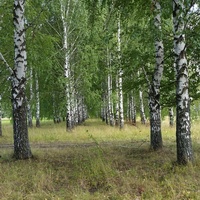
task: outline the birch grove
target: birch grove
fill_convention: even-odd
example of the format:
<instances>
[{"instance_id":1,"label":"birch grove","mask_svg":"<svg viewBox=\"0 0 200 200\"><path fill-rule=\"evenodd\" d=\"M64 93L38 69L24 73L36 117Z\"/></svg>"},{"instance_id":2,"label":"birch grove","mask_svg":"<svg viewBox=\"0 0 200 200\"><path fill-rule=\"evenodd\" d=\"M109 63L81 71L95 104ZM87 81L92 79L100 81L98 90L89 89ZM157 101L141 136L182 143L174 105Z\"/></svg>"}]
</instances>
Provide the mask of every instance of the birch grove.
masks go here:
<instances>
[{"instance_id":1,"label":"birch grove","mask_svg":"<svg viewBox=\"0 0 200 200\"><path fill-rule=\"evenodd\" d=\"M173 0L173 6L161 0L152 0L147 3L143 1L127 1L125 5L123 1L97 1L96 3L89 1L66 0L52 1L31 1L26 3L27 12L25 13L25 0L14 0L14 63L11 51L13 43L13 28L11 20L12 14L9 1L3 0L0 7L0 65L6 66L0 69L1 84L0 95L4 94L1 103L0 117L10 117L11 110L8 101L11 97L14 140L14 155L18 160L32 157L28 136L28 127L32 127L32 120L36 120L36 127L42 125L42 118L51 119L56 123L66 120L66 130L71 131L75 126L79 125L89 117L94 118L101 116L102 120L108 124L122 129L127 126L134 125L141 119L141 126L147 126L150 122L150 148L157 151L163 147L162 130L162 118L168 116L170 128L176 125L177 151L177 159L179 164L185 164L193 160L193 155L191 137L191 121L198 112L194 105L198 105L200 96L199 87L199 69L200 61L199 57L200 19L199 1ZM127 123L124 122L124 110L126 111ZM189 47L186 49L186 38ZM166 54L164 56L164 43ZM26 39L28 46L26 50ZM27 61L27 51L29 56ZM142 69L144 73L139 73Z\"/></svg>"}]
</instances>

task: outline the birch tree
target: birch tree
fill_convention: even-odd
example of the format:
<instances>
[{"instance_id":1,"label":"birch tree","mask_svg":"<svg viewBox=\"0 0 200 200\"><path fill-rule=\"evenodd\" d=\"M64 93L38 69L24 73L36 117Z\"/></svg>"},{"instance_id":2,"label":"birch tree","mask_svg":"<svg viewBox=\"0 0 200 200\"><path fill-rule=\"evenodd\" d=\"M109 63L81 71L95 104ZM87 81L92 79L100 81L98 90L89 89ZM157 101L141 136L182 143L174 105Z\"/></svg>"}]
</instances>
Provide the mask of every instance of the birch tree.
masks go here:
<instances>
[{"instance_id":1,"label":"birch tree","mask_svg":"<svg viewBox=\"0 0 200 200\"><path fill-rule=\"evenodd\" d=\"M121 130L124 126L124 118L123 101L123 93L122 82L123 70L121 64L121 27L120 16L120 12L117 20L117 45L118 55L118 59L119 65L118 74L117 79L118 77L118 83L119 105L119 124Z\"/></svg>"},{"instance_id":2,"label":"birch tree","mask_svg":"<svg viewBox=\"0 0 200 200\"><path fill-rule=\"evenodd\" d=\"M169 123L170 127L173 127L174 123L174 114L173 107L170 107L169 110Z\"/></svg>"},{"instance_id":3,"label":"birch tree","mask_svg":"<svg viewBox=\"0 0 200 200\"><path fill-rule=\"evenodd\" d=\"M69 46L68 42L69 32L69 25L67 22L67 18L69 17L70 1L71 0L68 0L67 6L66 6L64 1L62 0L60 0L61 11L61 15L63 26L63 48L65 51L65 58L64 67L66 82L67 82L66 85L66 128L69 132L72 128L72 115L71 111L70 88L71 90L70 83L70 70L69 53Z\"/></svg>"},{"instance_id":4,"label":"birch tree","mask_svg":"<svg viewBox=\"0 0 200 200\"><path fill-rule=\"evenodd\" d=\"M119 84L118 75L116 75L116 82L115 80L116 86L116 96L115 111L115 125L118 126L119 124Z\"/></svg>"},{"instance_id":5,"label":"birch tree","mask_svg":"<svg viewBox=\"0 0 200 200\"><path fill-rule=\"evenodd\" d=\"M29 98L27 102L27 108L28 122L28 126L31 127L33 126L32 117L32 106L33 92L33 84L32 86L33 79L32 70L32 66L30 69L30 93Z\"/></svg>"},{"instance_id":6,"label":"birch tree","mask_svg":"<svg viewBox=\"0 0 200 200\"><path fill-rule=\"evenodd\" d=\"M189 82L188 67L186 55L186 51L185 28L185 20L186 2L183 0L173 0L173 19L174 41L174 52L176 72L176 132L177 154L177 160L179 164L186 164L189 162L193 161L193 154L191 138L190 121L190 107L189 86Z\"/></svg>"},{"instance_id":7,"label":"birch tree","mask_svg":"<svg viewBox=\"0 0 200 200\"><path fill-rule=\"evenodd\" d=\"M25 91L26 75L27 61L27 57L25 37L25 25L24 21L25 21L24 15L25 9L25 0L14 0L14 48L15 52L14 57L14 68L13 72L11 76L12 88L12 98L13 116L13 120L14 142L14 157L17 159L27 159L32 157L32 155L29 142L28 133L26 110L26 100Z\"/></svg>"},{"instance_id":8,"label":"birch tree","mask_svg":"<svg viewBox=\"0 0 200 200\"><path fill-rule=\"evenodd\" d=\"M158 0L153 0L152 3L154 7L154 11L155 15L154 19L155 33L155 55L156 61L152 82L149 91L149 99L150 119L150 145L152 149L157 150L161 148L162 148L163 143L162 145L161 124L161 117L160 96L160 84L163 72L164 51L164 48L162 39L161 18L161 6Z\"/></svg>"},{"instance_id":9,"label":"birch tree","mask_svg":"<svg viewBox=\"0 0 200 200\"><path fill-rule=\"evenodd\" d=\"M131 90L130 95L127 95L127 118L134 126L136 123L136 108L135 99L133 94L133 90L132 92Z\"/></svg>"},{"instance_id":10,"label":"birch tree","mask_svg":"<svg viewBox=\"0 0 200 200\"><path fill-rule=\"evenodd\" d=\"M40 127L40 99L39 86L39 82L37 72L35 75L35 80L36 94L36 127Z\"/></svg>"},{"instance_id":11,"label":"birch tree","mask_svg":"<svg viewBox=\"0 0 200 200\"><path fill-rule=\"evenodd\" d=\"M144 124L146 123L146 119L144 107L143 96L143 91L139 90L139 94L140 104L140 111L141 123Z\"/></svg>"},{"instance_id":12,"label":"birch tree","mask_svg":"<svg viewBox=\"0 0 200 200\"><path fill-rule=\"evenodd\" d=\"M111 71L112 73L111 66L111 56L109 51L107 48L107 65L108 69L107 82L107 88L108 104L108 112L109 124L112 126L114 126L114 122L113 109L112 91L112 76Z\"/></svg>"}]
</instances>

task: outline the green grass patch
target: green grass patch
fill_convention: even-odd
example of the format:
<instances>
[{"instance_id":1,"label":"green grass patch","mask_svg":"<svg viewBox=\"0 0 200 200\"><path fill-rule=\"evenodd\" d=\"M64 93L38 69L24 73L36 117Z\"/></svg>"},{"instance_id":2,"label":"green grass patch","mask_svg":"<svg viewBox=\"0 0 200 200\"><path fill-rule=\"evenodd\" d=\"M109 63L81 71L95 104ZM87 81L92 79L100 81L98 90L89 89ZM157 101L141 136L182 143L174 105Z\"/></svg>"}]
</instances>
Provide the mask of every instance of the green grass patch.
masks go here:
<instances>
[{"instance_id":1,"label":"green grass patch","mask_svg":"<svg viewBox=\"0 0 200 200\"><path fill-rule=\"evenodd\" d=\"M34 159L17 161L12 158L12 149L0 148L0 199L19 199L36 200L41 199L57 200L61 199L78 200L134 200L145 199L149 200L184 199L200 199L200 176L199 172L200 168L199 148L198 123L193 123L192 133L195 158L195 164L182 167L175 164L176 158L175 129L169 127L167 121L162 123L164 147L162 151L154 152L149 150L149 126L134 126L126 124L125 129L120 131L118 128L108 126L97 120L88 120L81 126L76 127L73 131L69 133L65 131L65 123L55 124L46 121L40 128L35 128L29 129L30 138ZM3 136L0 140L1 144L12 142L12 126L9 124L4 124ZM51 148L40 148L33 144L40 144L47 143L52 144ZM77 144L66 146L58 146L62 143Z\"/></svg>"}]
</instances>

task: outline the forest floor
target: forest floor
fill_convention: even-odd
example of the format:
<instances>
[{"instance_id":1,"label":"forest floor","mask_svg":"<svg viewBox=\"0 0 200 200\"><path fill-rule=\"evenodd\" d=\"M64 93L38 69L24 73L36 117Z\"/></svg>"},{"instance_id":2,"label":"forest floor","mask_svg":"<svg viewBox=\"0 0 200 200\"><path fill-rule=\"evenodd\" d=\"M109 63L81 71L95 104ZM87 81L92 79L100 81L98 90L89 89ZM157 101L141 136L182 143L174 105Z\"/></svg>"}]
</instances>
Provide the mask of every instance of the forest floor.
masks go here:
<instances>
[{"instance_id":1,"label":"forest floor","mask_svg":"<svg viewBox=\"0 0 200 200\"><path fill-rule=\"evenodd\" d=\"M31 160L16 160L12 158L13 149L12 132L12 126L8 123L3 124L3 136L0 140L0 199L5 200L9 199L18 200L24 199L29 200L47 199L52 200L122 200L140 200L145 199L149 200L184 199L200 199L200 170L199 123L194 121L192 128L193 145L195 161L193 165L183 166L177 166L176 160L175 128L170 128L167 121L163 121L162 128L164 146L162 150L156 152L149 150L149 126L144 126L139 123L136 127L126 123L124 130L106 125L99 120L94 120L90 119L70 133L66 133L64 123L58 124L54 124L50 122L44 122L40 128L35 128L29 129L29 134L32 152L34 156Z\"/></svg>"}]
</instances>

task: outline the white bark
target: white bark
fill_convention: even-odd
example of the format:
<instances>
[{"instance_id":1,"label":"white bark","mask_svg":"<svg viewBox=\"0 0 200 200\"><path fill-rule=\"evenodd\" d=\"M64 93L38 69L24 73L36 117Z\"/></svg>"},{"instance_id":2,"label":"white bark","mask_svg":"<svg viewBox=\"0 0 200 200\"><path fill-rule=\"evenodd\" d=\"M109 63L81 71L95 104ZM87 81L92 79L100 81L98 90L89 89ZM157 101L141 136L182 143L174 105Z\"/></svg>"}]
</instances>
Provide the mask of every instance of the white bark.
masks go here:
<instances>
[{"instance_id":1,"label":"white bark","mask_svg":"<svg viewBox=\"0 0 200 200\"><path fill-rule=\"evenodd\" d=\"M61 17L63 25L63 48L65 51L65 57L64 70L66 81L67 82L66 85L66 127L67 131L71 131L72 127L72 117L71 102L70 89L71 91L70 82L70 67L69 56L68 39L69 32L68 28L67 17L69 17L70 0L68 1L67 10L65 8L65 2L62 0L60 0L61 10Z\"/></svg>"},{"instance_id":2,"label":"white bark","mask_svg":"<svg viewBox=\"0 0 200 200\"><path fill-rule=\"evenodd\" d=\"M28 135L27 118L26 100L25 91L26 74L27 60L25 37L24 11L25 12L25 0L14 0L14 18L13 16L14 23L14 49L15 47L14 56L14 69L11 75L12 87L12 98L13 116L13 120L14 142L14 157L17 159L26 159L32 157L31 149L30 148Z\"/></svg>"},{"instance_id":3,"label":"white bark","mask_svg":"<svg viewBox=\"0 0 200 200\"><path fill-rule=\"evenodd\" d=\"M118 55L119 68L118 73L118 78L119 94L119 122L120 128L121 130L124 126L124 118L123 101L123 92L122 83L123 79L122 81L123 72L121 64L121 29L120 18L120 14L118 20L117 35Z\"/></svg>"},{"instance_id":4,"label":"white bark","mask_svg":"<svg viewBox=\"0 0 200 200\"><path fill-rule=\"evenodd\" d=\"M178 163L182 164L186 164L189 162L193 161L193 154L191 138L190 121L190 103L189 90L188 92L189 86L189 82L188 67L186 55L186 44L184 30L185 32L185 23L184 12L185 8L184 4L185 0L173 0L173 15L174 37L174 51L176 71L176 80L177 84L176 91L176 130L177 152L177 157Z\"/></svg>"},{"instance_id":5,"label":"white bark","mask_svg":"<svg viewBox=\"0 0 200 200\"><path fill-rule=\"evenodd\" d=\"M36 127L40 127L40 100L39 87L39 83L37 73L35 76L36 91Z\"/></svg>"},{"instance_id":6,"label":"white bark","mask_svg":"<svg viewBox=\"0 0 200 200\"><path fill-rule=\"evenodd\" d=\"M155 54L156 62L153 77L152 83L149 90L149 101L150 117L150 121L151 141L151 148L155 150L162 148L162 144L161 123L161 117L160 112L161 114L160 99L160 85L163 73L164 52L164 48L162 39L161 18L161 8L160 4L158 0L152 0L152 2L154 6L154 11L155 15L154 19L155 35Z\"/></svg>"},{"instance_id":7,"label":"white bark","mask_svg":"<svg viewBox=\"0 0 200 200\"><path fill-rule=\"evenodd\" d=\"M126 121L130 122L131 120L131 103L128 92L127 95L127 110L126 117Z\"/></svg>"},{"instance_id":8,"label":"white bark","mask_svg":"<svg viewBox=\"0 0 200 200\"><path fill-rule=\"evenodd\" d=\"M109 124L112 126L114 126L114 122L113 109L112 94L112 82L111 67L111 60L110 55L108 49L107 51L107 61L108 73L107 82L107 86L108 92L107 90L108 96L108 112Z\"/></svg>"},{"instance_id":9,"label":"white bark","mask_svg":"<svg viewBox=\"0 0 200 200\"><path fill-rule=\"evenodd\" d=\"M27 112L28 116L28 126L31 127L33 126L32 119L32 105L31 107L33 96L33 73L32 73L33 71L31 66L30 71L30 94L27 104L27 108L28 114Z\"/></svg>"},{"instance_id":10,"label":"white bark","mask_svg":"<svg viewBox=\"0 0 200 200\"><path fill-rule=\"evenodd\" d=\"M79 99L78 98L78 94L76 94L75 103L75 118L74 122L75 120L75 125L78 125L78 105Z\"/></svg>"},{"instance_id":11,"label":"white bark","mask_svg":"<svg viewBox=\"0 0 200 200\"><path fill-rule=\"evenodd\" d=\"M78 124L81 124L83 121L83 110L82 101L82 97L83 96L79 95L78 100Z\"/></svg>"},{"instance_id":12,"label":"white bark","mask_svg":"<svg viewBox=\"0 0 200 200\"><path fill-rule=\"evenodd\" d=\"M116 97L115 112L115 125L118 126L119 124L119 87L118 78L118 74L116 77Z\"/></svg>"},{"instance_id":13,"label":"white bark","mask_svg":"<svg viewBox=\"0 0 200 200\"><path fill-rule=\"evenodd\" d=\"M131 123L135 125L136 123L136 109L135 100L133 95L133 91L131 91L130 103L131 117Z\"/></svg>"},{"instance_id":14,"label":"white bark","mask_svg":"<svg viewBox=\"0 0 200 200\"><path fill-rule=\"evenodd\" d=\"M140 105L140 111L141 123L144 124L146 123L146 119L144 107L143 98L143 93L140 89L139 93Z\"/></svg>"}]
</instances>

